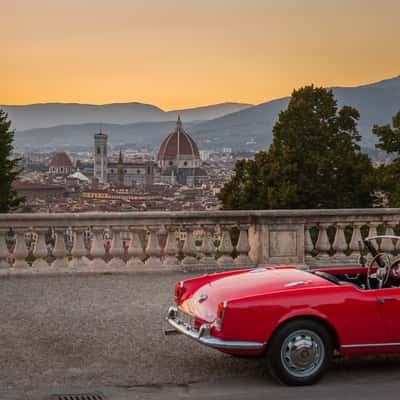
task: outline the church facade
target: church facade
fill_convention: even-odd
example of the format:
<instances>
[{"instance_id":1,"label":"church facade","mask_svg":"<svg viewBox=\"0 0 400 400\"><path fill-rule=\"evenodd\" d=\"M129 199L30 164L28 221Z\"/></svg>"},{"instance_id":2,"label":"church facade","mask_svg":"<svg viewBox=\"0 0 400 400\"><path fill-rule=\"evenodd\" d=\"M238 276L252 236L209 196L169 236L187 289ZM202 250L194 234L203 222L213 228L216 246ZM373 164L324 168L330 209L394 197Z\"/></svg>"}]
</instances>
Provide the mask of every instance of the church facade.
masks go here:
<instances>
[{"instance_id":1,"label":"church facade","mask_svg":"<svg viewBox=\"0 0 400 400\"><path fill-rule=\"evenodd\" d=\"M167 183L173 185L184 185L195 186L201 184L206 178L206 173L202 167L202 163L197 145L190 136L183 128L179 115L175 129L165 138L160 147L157 157L157 161L140 160L127 162L123 158L122 152L120 152L118 161L109 160L107 152L107 144L108 136L102 132L98 133L94 136L94 176L100 183L128 187L139 185L147 186L159 182Z\"/></svg>"},{"instance_id":2,"label":"church facade","mask_svg":"<svg viewBox=\"0 0 400 400\"><path fill-rule=\"evenodd\" d=\"M158 170L157 162L152 161L139 160L137 161L124 161L123 158L122 152L120 152L118 161L114 161L108 158L108 143L107 145L108 137L105 133L99 132L94 137L94 176L101 184L110 184L121 187L129 187L137 185L150 185L154 183L154 177Z\"/></svg>"}]
</instances>

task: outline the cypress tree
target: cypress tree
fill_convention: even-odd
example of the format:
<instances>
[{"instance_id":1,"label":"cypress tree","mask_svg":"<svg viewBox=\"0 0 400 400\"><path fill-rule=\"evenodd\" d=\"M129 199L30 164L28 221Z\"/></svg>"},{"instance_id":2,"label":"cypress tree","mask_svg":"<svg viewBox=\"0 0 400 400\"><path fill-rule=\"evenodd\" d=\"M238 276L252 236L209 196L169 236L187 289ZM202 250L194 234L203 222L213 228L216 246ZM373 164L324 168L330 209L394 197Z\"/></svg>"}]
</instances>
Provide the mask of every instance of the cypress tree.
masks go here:
<instances>
[{"instance_id":1,"label":"cypress tree","mask_svg":"<svg viewBox=\"0 0 400 400\"><path fill-rule=\"evenodd\" d=\"M8 118L8 116L4 111L0 109L0 213L6 213L16 209L24 199L18 196L16 191L13 187L12 184L21 171L19 167L20 158L16 158L12 157L14 132L11 128L11 122Z\"/></svg>"}]
</instances>

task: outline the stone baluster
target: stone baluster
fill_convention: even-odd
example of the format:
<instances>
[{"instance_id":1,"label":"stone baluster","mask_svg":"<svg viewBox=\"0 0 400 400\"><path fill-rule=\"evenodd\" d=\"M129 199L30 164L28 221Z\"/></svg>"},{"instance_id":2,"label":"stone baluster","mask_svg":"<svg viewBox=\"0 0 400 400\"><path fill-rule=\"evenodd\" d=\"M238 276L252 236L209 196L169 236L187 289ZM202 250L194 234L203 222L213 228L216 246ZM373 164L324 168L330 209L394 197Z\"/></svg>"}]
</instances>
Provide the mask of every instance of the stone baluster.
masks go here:
<instances>
[{"instance_id":1,"label":"stone baluster","mask_svg":"<svg viewBox=\"0 0 400 400\"><path fill-rule=\"evenodd\" d=\"M140 234L141 228L133 226L129 227L131 240L128 247L127 254L128 257L127 266L132 267L143 265L144 254L144 250L140 238Z\"/></svg>"},{"instance_id":2,"label":"stone baluster","mask_svg":"<svg viewBox=\"0 0 400 400\"><path fill-rule=\"evenodd\" d=\"M167 225L165 228L167 232L167 237L164 252L165 256L163 262L164 265L169 266L178 266L180 263L177 257L179 252L179 248L177 238L177 233L178 225Z\"/></svg>"},{"instance_id":3,"label":"stone baluster","mask_svg":"<svg viewBox=\"0 0 400 400\"><path fill-rule=\"evenodd\" d=\"M313 225L306 224L305 226L304 239L305 241L304 245L305 257L308 261L306 262L308 262L314 259L313 253L314 249L314 246L311 235L311 230L313 227Z\"/></svg>"},{"instance_id":4,"label":"stone baluster","mask_svg":"<svg viewBox=\"0 0 400 400\"><path fill-rule=\"evenodd\" d=\"M14 254L15 261L14 262L14 267L19 268L25 268L30 267L26 260L29 254L25 239L25 233L28 228L13 228L13 233L14 231L16 241L15 245Z\"/></svg>"},{"instance_id":5,"label":"stone baluster","mask_svg":"<svg viewBox=\"0 0 400 400\"><path fill-rule=\"evenodd\" d=\"M202 225L203 234L202 243L200 249L200 259L199 263L205 266L215 267L216 263L215 256L214 235L214 226L210 225Z\"/></svg>"},{"instance_id":6,"label":"stone baluster","mask_svg":"<svg viewBox=\"0 0 400 400\"><path fill-rule=\"evenodd\" d=\"M54 248L52 253L55 258L56 256L56 258L52 265L57 268L63 268L68 267L67 254L66 246L65 241L65 228L61 227L56 227L55 229L54 227L55 239L55 243Z\"/></svg>"},{"instance_id":7,"label":"stone baluster","mask_svg":"<svg viewBox=\"0 0 400 400\"><path fill-rule=\"evenodd\" d=\"M199 263L195 256L197 251L195 243L194 234L194 227L190 225L188 225L184 227L186 233L186 237L182 248L182 251L184 255L184 258L182 262L183 265L191 265Z\"/></svg>"},{"instance_id":8,"label":"stone baluster","mask_svg":"<svg viewBox=\"0 0 400 400\"><path fill-rule=\"evenodd\" d=\"M117 268L125 266L125 263L123 259L124 253L124 249L122 240L121 235L122 231L124 228L120 226L111 226L112 238L112 242L110 250L110 254L112 257L108 264L109 266Z\"/></svg>"},{"instance_id":9,"label":"stone baluster","mask_svg":"<svg viewBox=\"0 0 400 400\"><path fill-rule=\"evenodd\" d=\"M397 252L398 253L399 253L400 247L400 240L398 239L396 239L394 245ZM394 230L398 231L399 225L399 221L394 221L393 224L393 230ZM399 233L398 235L395 231L394 234L397 237L399 237Z\"/></svg>"},{"instance_id":10,"label":"stone baluster","mask_svg":"<svg viewBox=\"0 0 400 400\"><path fill-rule=\"evenodd\" d=\"M6 242L6 237L9 230L8 228L0 228L0 268L7 268L10 266L8 256L9 258L9 251Z\"/></svg>"},{"instance_id":11,"label":"stone baluster","mask_svg":"<svg viewBox=\"0 0 400 400\"><path fill-rule=\"evenodd\" d=\"M328 253L331 247L330 243L328 238L327 231L329 224L325 224L323 223L318 225L319 229L318 238L316 244L316 249L318 253L318 258L325 258L330 257Z\"/></svg>"},{"instance_id":12,"label":"stone baluster","mask_svg":"<svg viewBox=\"0 0 400 400\"><path fill-rule=\"evenodd\" d=\"M217 261L219 265L225 266L230 265L234 263L232 256L233 247L230 235L230 231L229 226L220 226L221 230L221 235L220 244L218 249L221 254Z\"/></svg>"},{"instance_id":13,"label":"stone baluster","mask_svg":"<svg viewBox=\"0 0 400 400\"><path fill-rule=\"evenodd\" d=\"M238 242L236 246L236 250L238 254L234 261L236 265L248 265L252 264L252 262L249 257L248 254L250 250L250 247L248 237L248 233L249 225L247 224L241 224L239 227L239 235Z\"/></svg>"},{"instance_id":14,"label":"stone baluster","mask_svg":"<svg viewBox=\"0 0 400 400\"><path fill-rule=\"evenodd\" d=\"M377 236L377 228L380 224L377 222L369 222L368 225L369 229L368 233L368 237L372 237ZM376 240L373 240L372 242L375 247L376 245L376 247L379 252L380 246L380 241Z\"/></svg>"},{"instance_id":15,"label":"stone baluster","mask_svg":"<svg viewBox=\"0 0 400 400\"><path fill-rule=\"evenodd\" d=\"M84 238L86 230L84 227L75 227L74 230L74 236L73 245L71 251L72 258L69 265L73 268L87 267L91 264L88 258L88 251L85 246Z\"/></svg>"},{"instance_id":16,"label":"stone baluster","mask_svg":"<svg viewBox=\"0 0 400 400\"><path fill-rule=\"evenodd\" d=\"M335 258L337 258L342 259L346 257L345 252L347 249L347 244L344 232L346 227L346 224L341 223L337 223L336 226L336 232L334 241L332 246L334 251L335 251Z\"/></svg>"},{"instance_id":17,"label":"stone baluster","mask_svg":"<svg viewBox=\"0 0 400 400\"><path fill-rule=\"evenodd\" d=\"M39 227L34 229L37 235L34 248L33 250L33 254L36 258L32 265L35 268L46 268L50 266L47 260L48 254L48 248L46 242L46 235L49 229L45 227Z\"/></svg>"},{"instance_id":18,"label":"stone baluster","mask_svg":"<svg viewBox=\"0 0 400 400\"><path fill-rule=\"evenodd\" d=\"M361 231L361 227L364 225L361 223L353 223L353 230L351 240L349 246L349 248L351 252L351 257L353 260L358 258L360 254L359 251L359 241L362 240Z\"/></svg>"},{"instance_id":19,"label":"stone baluster","mask_svg":"<svg viewBox=\"0 0 400 400\"><path fill-rule=\"evenodd\" d=\"M99 226L94 226L92 229L93 237L91 250L90 252L92 259L89 265L94 268L106 268L107 264L104 260L105 253L106 253L104 245L104 238L103 236L104 232L104 228Z\"/></svg>"},{"instance_id":20,"label":"stone baluster","mask_svg":"<svg viewBox=\"0 0 400 400\"><path fill-rule=\"evenodd\" d=\"M146 256L149 256L145 262L146 265L155 266L159 266L162 264L161 259L161 251L158 237L159 227L157 226L149 226L147 227L149 234L146 249Z\"/></svg>"},{"instance_id":21,"label":"stone baluster","mask_svg":"<svg viewBox=\"0 0 400 400\"><path fill-rule=\"evenodd\" d=\"M382 252L391 253L394 251L395 247L394 242L393 244L393 239L382 239L381 244L381 250ZM394 235L393 226L390 222L387 222L385 228L385 235L389 235L393 236Z\"/></svg>"}]
</instances>

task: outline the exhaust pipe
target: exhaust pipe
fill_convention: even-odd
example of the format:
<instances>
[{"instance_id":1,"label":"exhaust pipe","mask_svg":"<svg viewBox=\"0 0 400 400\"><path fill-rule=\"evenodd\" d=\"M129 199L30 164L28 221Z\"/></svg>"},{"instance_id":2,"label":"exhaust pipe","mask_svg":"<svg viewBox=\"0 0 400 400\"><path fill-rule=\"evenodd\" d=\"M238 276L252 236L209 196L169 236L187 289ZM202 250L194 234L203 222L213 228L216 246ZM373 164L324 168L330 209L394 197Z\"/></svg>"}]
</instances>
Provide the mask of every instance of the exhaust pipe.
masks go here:
<instances>
[{"instance_id":1,"label":"exhaust pipe","mask_svg":"<svg viewBox=\"0 0 400 400\"><path fill-rule=\"evenodd\" d=\"M180 332L175 329L171 328L169 329L165 329L164 332L166 336L178 334L180 334Z\"/></svg>"}]
</instances>

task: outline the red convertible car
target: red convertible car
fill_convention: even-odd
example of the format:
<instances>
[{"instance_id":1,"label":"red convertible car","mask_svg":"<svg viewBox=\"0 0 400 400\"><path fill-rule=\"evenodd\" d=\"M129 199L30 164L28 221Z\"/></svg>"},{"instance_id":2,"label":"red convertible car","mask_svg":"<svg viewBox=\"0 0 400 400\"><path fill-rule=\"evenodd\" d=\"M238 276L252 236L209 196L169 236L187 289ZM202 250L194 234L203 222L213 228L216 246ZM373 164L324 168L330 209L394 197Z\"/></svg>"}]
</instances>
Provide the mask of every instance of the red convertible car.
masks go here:
<instances>
[{"instance_id":1,"label":"red convertible car","mask_svg":"<svg viewBox=\"0 0 400 400\"><path fill-rule=\"evenodd\" d=\"M175 305L169 308L167 320L172 327L165 333L181 333L200 343L234 355L256 356L265 355L271 373L282 382L291 385L303 385L315 383L328 367L334 355L349 356L400 352L400 258L378 252L378 242L382 240L399 241L400 237L392 236L376 236L362 240L361 267L334 268L305 271L292 266L269 267L213 274L178 282L175 289ZM368 265L363 251L366 247L370 253Z\"/></svg>"}]
</instances>

